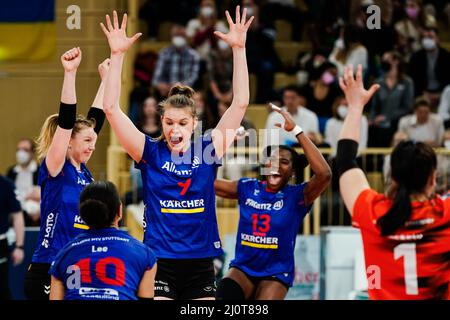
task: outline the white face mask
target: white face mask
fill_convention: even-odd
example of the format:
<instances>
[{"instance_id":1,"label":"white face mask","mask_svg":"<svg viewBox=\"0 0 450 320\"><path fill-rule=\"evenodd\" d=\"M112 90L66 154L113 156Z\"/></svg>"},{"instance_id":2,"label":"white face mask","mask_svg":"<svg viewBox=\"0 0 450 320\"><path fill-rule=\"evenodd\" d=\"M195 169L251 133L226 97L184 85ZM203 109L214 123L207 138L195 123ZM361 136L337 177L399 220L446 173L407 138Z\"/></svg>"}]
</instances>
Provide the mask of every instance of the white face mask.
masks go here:
<instances>
[{"instance_id":1,"label":"white face mask","mask_svg":"<svg viewBox=\"0 0 450 320\"><path fill-rule=\"evenodd\" d=\"M445 148L448 150L450 150L450 140L446 140L444 143Z\"/></svg>"},{"instance_id":2,"label":"white face mask","mask_svg":"<svg viewBox=\"0 0 450 320\"><path fill-rule=\"evenodd\" d=\"M253 7L244 7L247 9L247 13L246 14L247 18L252 16L254 15L254 11Z\"/></svg>"},{"instance_id":3,"label":"white face mask","mask_svg":"<svg viewBox=\"0 0 450 320\"><path fill-rule=\"evenodd\" d=\"M16 153L16 159L18 164L22 165L27 163L30 159L30 154L27 152L23 150L18 150Z\"/></svg>"},{"instance_id":4,"label":"white face mask","mask_svg":"<svg viewBox=\"0 0 450 320\"><path fill-rule=\"evenodd\" d=\"M342 38L338 38L335 42L335 44L334 44L337 49L341 49L341 50L345 48L345 44Z\"/></svg>"},{"instance_id":5,"label":"white face mask","mask_svg":"<svg viewBox=\"0 0 450 320\"><path fill-rule=\"evenodd\" d=\"M229 48L228 44L224 41L222 40L218 40L217 44L219 49L223 51L228 49Z\"/></svg>"},{"instance_id":6,"label":"white face mask","mask_svg":"<svg viewBox=\"0 0 450 320\"><path fill-rule=\"evenodd\" d=\"M348 111L347 106L341 105L337 108L337 113L341 119L345 119L345 118L348 113Z\"/></svg>"},{"instance_id":7,"label":"white face mask","mask_svg":"<svg viewBox=\"0 0 450 320\"><path fill-rule=\"evenodd\" d=\"M210 6L205 6L200 9L200 13L203 17L208 18L212 17L214 13L214 9Z\"/></svg>"},{"instance_id":8,"label":"white face mask","mask_svg":"<svg viewBox=\"0 0 450 320\"><path fill-rule=\"evenodd\" d=\"M186 39L184 37L180 36L175 36L172 38L172 42L175 47L180 48L185 46L186 44Z\"/></svg>"},{"instance_id":9,"label":"white face mask","mask_svg":"<svg viewBox=\"0 0 450 320\"><path fill-rule=\"evenodd\" d=\"M430 38L423 38L422 41L422 45L425 50L434 50L436 47L436 41L434 39Z\"/></svg>"}]
</instances>

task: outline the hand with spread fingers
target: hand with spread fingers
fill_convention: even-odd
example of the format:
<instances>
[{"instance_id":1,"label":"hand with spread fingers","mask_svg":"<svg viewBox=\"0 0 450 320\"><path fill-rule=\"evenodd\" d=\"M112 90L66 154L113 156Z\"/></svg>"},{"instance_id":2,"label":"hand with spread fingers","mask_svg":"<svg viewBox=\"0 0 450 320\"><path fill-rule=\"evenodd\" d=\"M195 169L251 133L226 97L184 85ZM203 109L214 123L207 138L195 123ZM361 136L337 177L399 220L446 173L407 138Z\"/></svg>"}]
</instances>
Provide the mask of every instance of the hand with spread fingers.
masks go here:
<instances>
[{"instance_id":1,"label":"hand with spread fingers","mask_svg":"<svg viewBox=\"0 0 450 320\"><path fill-rule=\"evenodd\" d=\"M349 108L354 108L363 109L367 103L379 88L380 86L377 84L372 85L369 90L365 90L362 78L362 66L360 63L357 68L356 79L354 75L353 69L353 65L350 65L344 68L344 73L343 77L340 77L339 82L341 88L344 93L346 98L348 102Z\"/></svg>"},{"instance_id":2,"label":"hand with spread fingers","mask_svg":"<svg viewBox=\"0 0 450 320\"><path fill-rule=\"evenodd\" d=\"M118 16L116 11L113 11L113 22L112 24L109 15L106 15L106 19L107 27L102 23L100 23L101 27L107 38L112 54L125 53L131 46L143 33L137 33L133 36L131 38L127 37L126 32L127 18L127 14L124 14L121 24L119 28L119 21Z\"/></svg>"},{"instance_id":3,"label":"hand with spread fingers","mask_svg":"<svg viewBox=\"0 0 450 320\"><path fill-rule=\"evenodd\" d=\"M228 11L226 11L226 16L229 26L229 33L225 34L219 31L215 31L214 34L218 37L224 41L232 48L245 48L246 37L247 31L251 24L254 18L252 15L246 22L246 15L248 9L244 8L242 18L240 14L240 8L238 5L236 8L236 23L234 23Z\"/></svg>"}]
</instances>

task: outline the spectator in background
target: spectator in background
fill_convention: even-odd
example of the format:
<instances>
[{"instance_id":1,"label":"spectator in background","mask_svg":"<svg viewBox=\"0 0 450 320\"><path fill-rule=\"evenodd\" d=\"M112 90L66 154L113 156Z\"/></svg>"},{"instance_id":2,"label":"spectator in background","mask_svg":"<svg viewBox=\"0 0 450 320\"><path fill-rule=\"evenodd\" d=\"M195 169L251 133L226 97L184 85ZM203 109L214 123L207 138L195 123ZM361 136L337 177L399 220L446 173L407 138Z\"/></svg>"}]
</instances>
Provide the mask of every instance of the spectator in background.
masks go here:
<instances>
[{"instance_id":1,"label":"spectator in background","mask_svg":"<svg viewBox=\"0 0 450 320\"><path fill-rule=\"evenodd\" d=\"M422 33L422 43L423 49L415 53L411 58L409 66L409 72L414 82L416 96L420 96L425 95L430 100L433 111L439 102L440 93L450 82L450 53L439 45L439 39L436 28L432 24L424 29Z\"/></svg>"},{"instance_id":2,"label":"spectator in background","mask_svg":"<svg viewBox=\"0 0 450 320\"><path fill-rule=\"evenodd\" d=\"M37 183L39 167L35 159L35 147L34 142L30 139L26 138L20 140L17 145L16 154L16 164L9 169L7 173L7 177L14 182L17 194L17 199L19 200L24 216L25 224L28 226L39 226L40 222L40 188Z\"/></svg>"},{"instance_id":3,"label":"spectator in background","mask_svg":"<svg viewBox=\"0 0 450 320\"><path fill-rule=\"evenodd\" d=\"M138 120L136 126L140 131L149 136L153 138L158 138L161 134L161 122L160 115L158 111L158 104L155 98L150 96L146 98L144 102L141 105L139 112Z\"/></svg>"},{"instance_id":4,"label":"spectator in background","mask_svg":"<svg viewBox=\"0 0 450 320\"><path fill-rule=\"evenodd\" d=\"M217 108L217 104L210 104L206 101L205 97L205 93L202 91L196 91L193 96L193 99L195 103L196 113L199 123L195 129L195 133L200 135L205 133L207 130L215 128L219 121L220 117Z\"/></svg>"},{"instance_id":5,"label":"spectator in background","mask_svg":"<svg viewBox=\"0 0 450 320\"><path fill-rule=\"evenodd\" d=\"M364 70L366 70L368 66L368 52L366 48L362 45L360 37L360 30L356 27L348 24L341 28L339 39L338 37L335 43L334 48L329 57L329 61L333 63L337 66L338 70L338 75L342 77L343 73L344 67L349 65L353 65L355 72L357 64L361 64Z\"/></svg>"},{"instance_id":6,"label":"spectator in background","mask_svg":"<svg viewBox=\"0 0 450 320\"><path fill-rule=\"evenodd\" d=\"M153 79L153 84L161 97L167 97L170 88L176 83L181 83L189 86L193 86L199 76L199 65L200 59L196 51L189 47L187 43L185 30L184 26L176 25L172 29L172 45L166 48L161 50Z\"/></svg>"},{"instance_id":7,"label":"spectator in background","mask_svg":"<svg viewBox=\"0 0 450 320\"><path fill-rule=\"evenodd\" d=\"M391 176L391 168L390 164L391 160L391 154L388 154L384 156L383 165L383 174L384 182L385 186L390 186L391 184L391 180L390 182ZM405 132L397 131L394 135L392 140L391 147L394 148L401 142L407 140L408 140L408 136Z\"/></svg>"},{"instance_id":8,"label":"spectator in background","mask_svg":"<svg viewBox=\"0 0 450 320\"><path fill-rule=\"evenodd\" d=\"M275 73L282 68L282 63L275 50L274 46L275 34L275 30L262 25L259 19L259 7L255 4L253 0L243 0L243 5L247 10L247 15L249 16L253 15L255 18L248 32L247 37L246 48L249 73L257 76L257 91L255 101L257 103L265 103L273 99L275 95L273 90Z\"/></svg>"},{"instance_id":9,"label":"spectator in background","mask_svg":"<svg viewBox=\"0 0 450 320\"><path fill-rule=\"evenodd\" d=\"M193 1L191 0L146 0L141 6L139 10L139 18L147 23L148 36L151 40L155 40L157 38L160 24L164 22L173 22L184 26L191 18L195 17L198 0Z\"/></svg>"},{"instance_id":10,"label":"spectator in background","mask_svg":"<svg viewBox=\"0 0 450 320\"><path fill-rule=\"evenodd\" d=\"M445 127L447 130L450 126L450 85L449 85L447 86L446 86L441 95L438 110L438 114L443 118Z\"/></svg>"},{"instance_id":11,"label":"spectator in background","mask_svg":"<svg viewBox=\"0 0 450 320\"><path fill-rule=\"evenodd\" d=\"M215 3L213 0L201 0L197 18L191 19L188 23L186 29L186 35L190 44L197 52L200 58L204 63L207 60L212 48L217 48L217 37L214 36L214 31L219 31L223 33L229 32L226 26L222 21L217 19L217 11Z\"/></svg>"},{"instance_id":12,"label":"spectator in background","mask_svg":"<svg viewBox=\"0 0 450 320\"><path fill-rule=\"evenodd\" d=\"M284 89L283 96L283 108L289 112L295 121L296 124L300 126L307 135L309 139L317 145L321 143L321 139L319 131L319 123L317 115L312 111L305 108L307 101L296 86L288 86ZM284 124L284 118L279 112L271 112L268 117L266 122L263 147L271 145L286 145L291 146L296 144L296 138L291 135L284 130L277 128L276 124Z\"/></svg>"},{"instance_id":13,"label":"spectator in background","mask_svg":"<svg viewBox=\"0 0 450 320\"><path fill-rule=\"evenodd\" d=\"M393 133L396 131L399 119L410 112L412 106L414 101L414 86L412 80L405 73L405 65L401 55L397 52L391 51L385 53L382 58L381 65L383 76L375 81L381 88L377 91L372 99L370 109L370 138L369 145L375 147L388 147L392 138Z\"/></svg>"},{"instance_id":14,"label":"spectator in background","mask_svg":"<svg viewBox=\"0 0 450 320\"><path fill-rule=\"evenodd\" d=\"M408 61L412 54L420 50L421 48L421 32L425 24L426 16L422 6L422 0L406 0L404 7L404 17L394 25L398 36L397 45L397 50L404 56L406 61Z\"/></svg>"},{"instance_id":15,"label":"spectator in background","mask_svg":"<svg viewBox=\"0 0 450 320\"><path fill-rule=\"evenodd\" d=\"M287 21L291 24L292 28L292 41L302 41L303 24L305 20L304 16L302 12L297 5L295 0L267 0L261 9L261 21L269 26L275 28L275 21L279 19Z\"/></svg>"},{"instance_id":16,"label":"spectator in background","mask_svg":"<svg viewBox=\"0 0 450 320\"><path fill-rule=\"evenodd\" d=\"M324 142L328 144L333 149L332 157L335 157L337 148L337 143L339 138L339 134L342 128L343 123L348 111L348 103L344 96L340 96L335 99L332 107L333 117L326 124ZM361 150L367 148L368 136L368 122L367 118L363 114L362 119L360 134L360 142L358 148L358 154L360 154Z\"/></svg>"},{"instance_id":17,"label":"spectator in background","mask_svg":"<svg viewBox=\"0 0 450 320\"><path fill-rule=\"evenodd\" d=\"M308 105L309 109L313 111L319 118L319 129L322 134L325 130L326 123L333 115L332 107L335 100L339 94L340 90L337 84L337 69L335 65L329 62L325 62L317 69L317 76L312 79L303 89Z\"/></svg>"},{"instance_id":18,"label":"spectator in background","mask_svg":"<svg viewBox=\"0 0 450 320\"><path fill-rule=\"evenodd\" d=\"M230 103L232 99L232 89L231 85L233 69L232 50L224 40L218 39L217 48L212 50L211 51L208 58L208 69L210 88L215 100L225 103Z\"/></svg>"},{"instance_id":19,"label":"spectator in background","mask_svg":"<svg viewBox=\"0 0 450 320\"><path fill-rule=\"evenodd\" d=\"M410 140L413 140L426 143L433 147L439 147L443 145L444 130L443 119L437 114L431 113L431 107L429 101L423 98L418 98L414 105L414 114L402 117L399 122L398 131L403 132L407 135Z\"/></svg>"},{"instance_id":20,"label":"spectator in background","mask_svg":"<svg viewBox=\"0 0 450 320\"><path fill-rule=\"evenodd\" d=\"M250 163L249 157L245 155L241 154L234 155L234 152L229 152L225 157L224 165L219 168L217 173L218 177L223 178L225 170L225 176L229 179L234 180L238 180L243 177L244 171L248 170L252 170L255 166L255 164ZM234 147L251 147L249 138L250 132L247 130L255 130L255 126L248 118L244 117L240 125L245 129L245 133L239 132L235 138ZM218 105L219 119L224 113L228 109L229 105L219 101Z\"/></svg>"}]
</instances>

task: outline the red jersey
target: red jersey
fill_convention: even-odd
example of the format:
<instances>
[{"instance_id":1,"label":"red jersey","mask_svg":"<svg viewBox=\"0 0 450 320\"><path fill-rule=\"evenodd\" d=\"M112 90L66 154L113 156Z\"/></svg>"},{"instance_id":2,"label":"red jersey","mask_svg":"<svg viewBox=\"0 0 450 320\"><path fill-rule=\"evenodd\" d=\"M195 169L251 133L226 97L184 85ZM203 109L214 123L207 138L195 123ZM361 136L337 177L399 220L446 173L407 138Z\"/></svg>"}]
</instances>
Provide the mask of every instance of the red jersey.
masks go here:
<instances>
[{"instance_id":1,"label":"red jersey","mask_svg":"<svg viewBox=\"0 0 450 320\"><path fill-rule=\"evenodd\" d=\"M405 224L393 234L388 236L381 236L381 230L377 224L377 220L387 213L392 204L392 200L368 188L360 194L355 202L353 218L353 225L361 230L364 249L369 298L374 299L404 300L409 299L449 299L450 293L450 198L445 200L438 196L431 200L423 202L412 202L412 215Z\"/></svg>"}]
</instances>

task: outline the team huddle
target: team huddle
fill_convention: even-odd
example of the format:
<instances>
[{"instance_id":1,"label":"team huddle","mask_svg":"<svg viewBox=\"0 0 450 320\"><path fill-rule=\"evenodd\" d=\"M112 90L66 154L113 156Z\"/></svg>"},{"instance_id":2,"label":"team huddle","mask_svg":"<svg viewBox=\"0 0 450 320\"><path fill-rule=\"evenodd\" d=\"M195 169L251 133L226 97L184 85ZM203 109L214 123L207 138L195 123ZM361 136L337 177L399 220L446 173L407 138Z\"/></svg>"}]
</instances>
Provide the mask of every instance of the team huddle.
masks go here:
<instances>
[{"instance_id":1,"label":"team huddle","mask_svg":"<svg viewBox=\"0 0 450 320\"><path fill-rule=\"evenodd\" d=\"M215 35L231 47L233 55L232 103L213 130L198 137L192 137L198 122L192 88L179 84L172 87L166 100L160 102L162 134L157 140L139 131L119 106L124 55L141 34L126 36L127 14L120 23L116 12L101 27L109 43L111 54L99 67L101 82L93 104L86 117L77 115L75 82L82 55L80 48L74 48L61 55L64 75L59 113L46 118L38 140L38 152L42 162L39 173L39 184L42 190L40 235L24 282L27 299L38 300L80 299L85 300L190 299L214 300L284 299L294 280L294 250L297 233L314 202L330 184L331 169L321 153L286 110L273 106L273 111L281 114L285 122L279 126L297 139L314 174L309 181L289 183L305 165L295 149L284 145L268 147L264 152L264 174L262 179L245 178L235 181L217 179L216 174L222 159L235 140L249 103L249 80L245 47L247 31L252 21L237 6L234 21L226 11L229 33L215 31ZM380 86L374 85L367 91L362 84L362 67L348 66L339 82L350 106L339 139L336 160L342 197L356 227L360 228L364 246L366 266L379 265L381 281L379 286L369 286L369 298L374 299L450 299L450 199L435 195L436 175L436 153L425 144L408 141L400 143L394 150L391 159L393 187L386 196L371 189L364 174L356 162L363 108ZM94 151L105 117L121 144L142 174L144 205L144 237L143 244L119 229L122 206L116 187L110 182L94 181L86 164ZM216 215L216 196L238 200L240 216L234 257L226 275L216 284L213 259L223 254Z\"/></svg>"}]
</instances>

